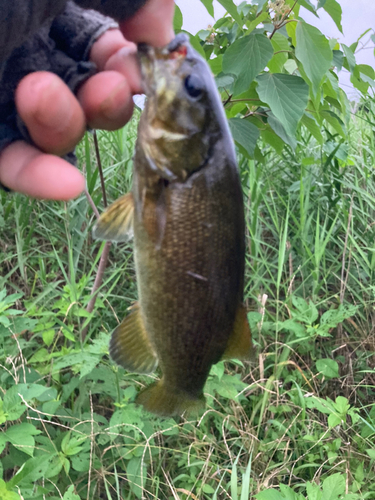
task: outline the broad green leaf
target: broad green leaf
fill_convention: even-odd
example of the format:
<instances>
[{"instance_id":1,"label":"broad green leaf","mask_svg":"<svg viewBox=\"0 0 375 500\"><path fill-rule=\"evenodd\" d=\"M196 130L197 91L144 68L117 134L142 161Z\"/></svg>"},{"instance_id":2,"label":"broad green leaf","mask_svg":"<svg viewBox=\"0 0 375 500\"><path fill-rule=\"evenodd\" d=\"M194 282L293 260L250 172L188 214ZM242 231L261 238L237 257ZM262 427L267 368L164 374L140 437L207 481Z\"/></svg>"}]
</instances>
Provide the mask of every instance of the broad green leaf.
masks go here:
<instances>
[{"instance_id":1,"label":"broad green leaf","mask_svg":"<svg viewBox=\"0 0 375 500\"><path fill-rule=\"evenodd\" d=\"M175 3L175 9L173 23L173 28L176 33L180 32L182 28L183 22L183 18L182 13L179 7Z\"/></svg>"},{"instance_id":2,"label":"broad green leaf","mask_svg":"<svg viewBox=\"0 0 375 500\"><path fill-rule=\"evenodd\" d=\"M316 28L304 22L299 21L296 30L296 56L302 64L307 76L311 82L313 86L314 93L317 93L319 88L320 83L323 77L332 65L333 54L328 41L324 35Z\"/></svg>"},{"instance_id":3,"label":"broad green leaf","mask_svg":"<svg viewBox=\"0 0 375 500\"><path fill-rule=\"evenodd\" d=\"M71 459L72 468L76 471L81 472L85 472L89 471L90 467L90 452L83 452L78 455L72 456Z\"/></svg>"},{"instance_id":4,"label":"broad green leaf","mask_svg":"<svg viewBox=\"0 0 375 500\"><path fill-rule=\"evenodd\" d=\"M228 120L232 118L234 118L238 116L238 114L242 114L247 110L246 103L242 102L237 102L239 103L236 103L228 109L226 109L226 113Z\"/></svg>"},{"instance_id":5,"label":"broad green leaf","mask_svg":"<svg viewBox=\"0 0 375 500\"><path fill-rule=\"evenodd\" d=\"M366 81L364 81L358 74L358 77L353 74L352 74L350 78L350 80L354 87L358 90L359 90L365 97L368 92L369 86L370 84Z\"/></svg>"},{"instance_id":6,"label":"broad green leaf","mask_svg":"<svg viewBox=\"0 0 375 500\"><path fill-rule=\"evenodd\" d=\"M284 149L285 143L274 131L269 129L266 129L261 131L261 136L264 141L268 144L275 149L276 153L280 155Z\"/></svg>"},{"instance_id":7,"label":"broad green leaf","mask_svg":"<svg viewBox=\"0 0 375 500\"><path fill-rule=\"evenodd\" d=\"M286 131L284 126L283 125L275 116L271 111L269 114L268 112L268 123L269 125L276 134L287 144L294 150L297 146L297 142L294 136L289 135Z\"/></svg>"},{"instance_id":8,"label":"broad green leaf","mask_svg":"<svg viewBox=\"0 0 375 500\"><path fill-rule=\"evenodd\" d=\"M321 109L320 114L333 128L339 135L345 139L346 135L342 125L344 125L342 121L336 114L329 110L322 110Z\"/></svg>"},{"instance_id":9,"label":"broad green leaf","mask_svg":"<svg viewBox=\"0 0 375 500\"><path fill-rule=\"evenodd\" d=\"M258 5L257 13L259 13L262 9L265 4L268 3L268 0L252 0L252 2L250 3Z\"/></svg>"},{"instance_id":10,"label":"broad green leaf","mask_svg":"<svg viewBox=\"0 0 375 500\"><path fill-rule=\"evenodd\" d=\"M366 449L366 451L369 456L372 460L375 460L375 449Z\"/></svg>"},{"instance_id":11,"label":"broad green leaf","mask_svg":"<svg viewBox=\"0 0 375 500\"><path fill-rule=\"evenodd\" d=\"M209 60L208 63L210 67L212 72L214 75L218 75L222 70L223 60L223 56L221 53L220 55L214 58Z\"/></svg>"},{"instance_id":12,"label":"broad green leaf","mask_svg":"<svg viewBox=\"0 0 375 500\"><path fill-rule=\"evenodd\" d=\"M357 67L359 72L362 74L367 76L373 80L375 79L375 70L370 66L366 64L358 64Z\"/></svg>"},{"instance_id":13,"label":"broad green leaf","mask_svg":"<svg viewBox=\"0 0 375 500\"><path fill-rule=\"evenodd\" d=\"M141 458L135 457L128 462L126 469L127 477L129 482L130 488L137 497L141 498L143 490L147 477L147 469Z\"/></svg>"},{"instance_id":14,"label":"broad green leaf","mask_svg":"<svg viewBox=\"0 0 375 500\"><path fill-rule=\"evenodd\" d=\"M1 398L0 399L0 425L6 422L7 418L7 417L3 409L3 402ZM1 450L0 453L1 455Z\"/></svg>"},{"instance_id":15,"label":"broad green leaf","mask_svg":"<svg viewBox=\"0 0 375 500\"><path fill-rule=\"evenodd\" d=\"M290 74L293 74L298 68L296 61L294 59L290 59L286 61L284 65L284 69Z\"/></svg>"},{"instance_id":16,"label":"broad green leaf","mask_svg":"<svg viewBox=\"0 0 375 500\"><path fill-rule=\"evenodd\" d=\"M227 75L223 73L221 73L215 77L215 81L218 88L220 89L224 89L230 87L234 82L234 76L230 75Z\"/></svg>"},{"instance_id":17,"label":"broad green leaf","mask_svg":"<svg viewBox=\"0 0 375 500\"><path fill-rule=\"evenodd\" d=\"M201 2L206 8L209 14L213 17L214 17L214 11L213 4L213 0L201 0Z\"/></svg>"},{"instance_id":18,"label":"broad green leaf","mask_svg":"<svg viewBox=\"0 0 375 500\"><path fill-rule=\"evenodd\" d=\"M310 324L314 323L318 318L319 314L317 309L315 305L312 301L307 302L306 300L300 297L293 295L292 300L293 304L298 311L299 312L292 311L293 318L297 318L301 321Z\"/></svg>"},{"instance_id":19,"label":"broad green leaf","mask_svg":"<svg viewBox=\"0 0 375 500\"><path fill-rule=\"evenodd\" d=\"M286 28L288 35L292 40L292 43L295 47L296 45L296 33L297 23L293 22L292 23L288 23L286 26Z\"/></svg>"},{"instance_id":20,"label":"broad green leaf","mask_svg":"<svg viewBox=\"0 0 375 500\"><path fill-rule=\"evenodd\" d=\"M337 39L333 38L329 39L328 39L331 50L339 50L340 46Z\"/></svg>"},{"instance_id":21,"label":"broad green leaf","mask_svg":"<svg viewBox=\"0 0 375 500\"><path fill-rule=\"evenodd\" d=\"M301 6L305 8L312 13L317 17L318 17L316 10L314 6L310 1L311 0L299 0L299 2L298 2Z\"/></svg>"},{"instance_id":22,"label":"broad green leaf","mask_svg":"<svg viewBox=\"0 0 375 500\"><path fill-rule=\"evenodd\" d=\"M326 414L330 414L334 411L333 404L331 400L319 398L314 396L311 396L306 398L306 406L309 408L314 408L321 412L322 413Z\"/></svg>"},{"instance_id":23,"label":"broad green leaf","mask_svg":"<svg viewBox=\"0 0 375 500\"><path fill-rule=\"evenodd\" d=\"M264 490L254 496L258 500L285 500L285 498L280 492L273 488L271 489Z\"/></svg>"},{"instance_id":24,"label":"broad green leaf","mask_svg":"<svg viewBox=\"0 0 375 500\"><path fill-rule=\"evenodd\" d=\"M337 309L331 309L325 312L322 316L320 322L322 324L327 324L333 327L335 327L340 323L346 319L354 315L358 309L358 307L351 304L341 304Z\"/></svg>"},{"instance_id":25,"label":"broad green leaf","mask_svg":"<svg viewBox=\"0 0 375 500\"><path fill-rule=\"evenodd\" d=\"M330 428L332 428L342 424L343 419L342 418L338 413L334 412L330 414L328 418L328 424ZM336 496L335 498L337 498Z\"/></svg>"},{"instance_id":26,"label":"broad green leaf","mask_svg":"<svg viewBox=\"0 0 375 500\"><path fill-rule=\"evenodd\" d=\"M42 335L43 341L47 346L50 346L52 344L55 334L55 330L53 329L47 329L49 330L45 330Z\"/></svg>"},{"instance_id":27,"label":"broad green leaf","mask_svg":"<svg viewBox=\"0 0 375 500\"><path fill-rule=\"evenodd\" d=\"M254 79L266 66L273 54L272 44L266 36L262 34L251 34L235 41L226 51L223 58L223 71L237 76L234 87L234 94L237 95L247 90Z\"/></svg>"},{"instance_id":28,"label":"broad green leaf","mask_svg":"<svg viewBox=\"0 0 375 500\"><path fill-rule=\"evenodd\" d=\"M320 127L314 119L304 114L302 118L301 122L308 130L317 141L319 144L323 144L323 137L321 133L321 129Z\"/></svg>"},{"instance_id":29,"label":"broad green leaf","mask_svg":"<svg viewBox=\"0 0 375 500\"><path fill-rule=\"evenodd\" d=\"M341 44L342 48L343 48L344 54L347 60L348 68L352 74L354 72L356 65L356 61L355 56L353 52L347 45L343 44Z\"/></svg>"},{"instance_id":30,"label":"broad green leaf","mask_svg":"<svg viewBox=\"0 0 375 500\"><path fill-rule=\"evenodd\" d=\"M233 1L234 0L218 0L218 1L226 10L232 17L237 23L242 29L242 20L237 10L237 7Z\"/></svg>"},{"instance_id":31,"label":"broad green leaf","mask_svg":"<svg viewBox=\"0 0 375 500\"><path fill-rule=\"evenodd\" d=\"M14 385L8 390L4 396L3 407L3 411L8 421L16 420L26 411L26 407L23 403L19 395L18 394L19 390L19 386Z\"/></svg>"},{"instance_id":32,"label":"broad green leaf","mask_svg":"<svg viewBox=\"0 0 375 500\"><path fill-rule=\"evenodd\" d=\"M247 34L250 34L258 25L262 23L267 19L269 15L267 11L265 12L264 12L258 16L252 21L249 24L247 28Z\"/></svg>"},{"instance_id":33,"label":"broad green leaf","mask_svg":"<svg viewBox=\"0 0 375 500\"><path fill-rule=\"evenodd\" d=\"M288 59L288 51L292 49L289 44L288 39L279 33L277 31L272 38L271 41L274 50L274 54L270 61L266 64L272 73L281 73L285 63Z\"/></svg>"},{"instance_id":34,"label":"broad green leaf","mask_svg":"<svg viewBox=\"0 0 375 500\"><path fill-rule=\"evenodd\" d=\"M49 469L49 462L52 456L48 454L44 454L37 457L31 458L25 463L11 479L8 484L12 488L17 485L23 480L27 479L35 482L46 474L47 469Z\"/></svg>"},{"instance_id":35,"label":"broad green leaf","mask_svg":"<svg viewBox=\"0 0 375 500\"><path fill-rule=\"evenodd\" d=\"M49 360L50 355L47 349L43 348L41 348L29 359L29 363L32 364L45 362Z\"/></svg>"},{"instance_id":36,"label":"broad green leaf","mask_svg":"<svg viewBox=\"0 0 375 500\"><path fill-rule=\"evenodd\" d=\"M309 93L309 88L302 78L296 76L283 74L273 74L268 73L258 76L257 80L259 83L257 90L261 100L269 105L273 113L284 127L287 133L292 136L295 135L298 123L302 116L307 105Z\"/></svg>"},{"instance_id":37,"label":"broad green leaf","mask_svg":"<svg viewBox=\"0 0 375 500\"><path fill-rule=\"evenodd\" d=\"M333 95L330 97L339 98L340 91L338 78L336 74L333 71L329 71L327 74L327 83L329 82L331 88L333 92Z\"/></svg>"},{"instance_id":38,"label":"broad green leaf","mask_svg":"<svg viewBox=\"0 0 375 500\"><path fill-rule=\"evenodd\" d=\"M33 456L35 444L34 435L38 435L42 432L38 430L31 424L27 423L22 423L8 428L5 434L6 439L16 448L31 456Z\"/></svg>"},{"instance_id":39,"label":"broad green leaf","mask_svg":"<svg viewBox=\"0 0 375 500\"><path fill-rule=\"evenodd\" d=\"M10 491L7 488L7 486L4 480L0 479L0 499L3 500L21 500L21 498L17 493Z\"/></svg>"},{"instance_id":40,"label":"broad green leaf","mask_svg":"<svg viewBox=\"0 0 375 500\"><path fill-rule=\"evenodd\" d=\"M360 73L360 75L363 81L367 83L374 88L375 88L375 80L362 73Z\"/></svg>"},{"instance_id":41,"label":"broad green leaf","mask_svg":"<svg viewBox=\"0 0 375 500\"><path fill-rule=\"evenodd\" d=\"M63 500L81 500L81 499L78 495L74 493L74 485L71 485L65 493L63 497Z\"/></svg>"},{"instance_id":42,"label":"broad green leaf","mask_svg":"<svg viewBox=\"0 0 375 500\"><path fill-rule=\"evenodd\" d=\"M253 157L256 144L260 133L258 128L253 124L249 122L245 119L237 118L232 118L229 120L229 124L233 137L233 139L246 150L250 157Z\"/></svg>"},{"instance_id":43,"label":"broad green leaf","mask_svg":"<svg viewBox=\"0 0 375 500\"><path fill-rule=\"evenodd\" d=\"M339 50L333 50L333 65L338 69L336 70L341 71L343 65L344 59L343 52Z\"/></svg>"},{"instance_id":44,"label":"broad green leaf","mask_svg":"<svg viewBox=\"0 0 375 500\"><path fill-rule=\"evenodd\" d=\"M348 399L342 396L338 396L335 401L335 405L334 403L336 409L341 415L345 416L348 412L350 408L350 403L349 405Z\"/></svg>"},{"instance_id":45,"label":"broad green leaf","mask_svg":"<svg viewBox=\"0 0 375 500\"><path fill-rule=\"evenodd\" d=\"M280 328L285 331L289 331L293 332L296 336L301 338L306 336L306 327L302 324L293 320L294 319L289 319L284 321L280 324Z\"/></svg>"},{"instance_id":46,"label":"broad green leaf","mask_svg":"<svg viewBox=\"0 0 375 500\"><path fill-rule=\"evenodd\" d=\"M0 436L0 454L2 453L6 445L7 441L5 434L6 433L1 433Z\"/></svg>"},{"instance_id":47,"label":"broad green leaf","mask_svg":"<svg viewBox=\"0 0 375 500\"><path fill-rule=\"evenodd\" d=\"M322 492L320 488L317 484L309 482L307 483L306 484L306 491L308 495L308 499L311 500L321 500L322 496Z\"/></svg>"},{"instance_id":48,"label":"broad green leaf","mask_svg":"<svg viewBox=\"0 0 375 500\"><path fill-rule=\"evenodd\" d=\"M38 397L44 393L49 388L45 386L40 384L36 384L32 383L33 384L18 384L17 386L19 395L20 393L26 401L30 401L34 399L38 399Z\"/></svg>"},{"instance_id":49,"label":"broad green leaf","mask_svg":"<svg viewBox=\"0 0 375 500\"><path fill-rule=\"evenodd\" d=\"M338 377L339 375L338 365L336 361L328 358L325 358L317 360L316 365L317 370L325 376L326 378L330 379Z\"/></svg>"},{"instance_id":50,"label":"broad green leaf","mask_svg":"<svg viewBox=\"0 0 375 500\"><path fill-rule=\"evenodd\" d=\"M335 23L340 32L343 33L342 24L341 26L342 16L342 9L339 3L335 0L326 0L323 6L323 8L330 16Z\"/></svg>"},{"instance_id":51,"label":"broad green leaf","mask_svg":"<svg viewBox=\"0 0 375 500\"><path fill-rule=\"evenodd\" d=\"M346 483L344 474L337 473L330 476L323 481L323 493L322 500L336 500L340 495L344 494L345 490L345 485Z\"/></svg>"},{"instance_id":52,"label":"broad green leaf","mask_svg":"<svg viewBox=\"0 0 375 500\"><path fill-rule=\"evenodd\" d=\"M70 456L76 455L79 453L83 450L83 444L86 440L86 437L79 437L71 436L71 432L68 432L64 437L61 443L61 450L65 455Z\"/></svg>"}]
</instances>

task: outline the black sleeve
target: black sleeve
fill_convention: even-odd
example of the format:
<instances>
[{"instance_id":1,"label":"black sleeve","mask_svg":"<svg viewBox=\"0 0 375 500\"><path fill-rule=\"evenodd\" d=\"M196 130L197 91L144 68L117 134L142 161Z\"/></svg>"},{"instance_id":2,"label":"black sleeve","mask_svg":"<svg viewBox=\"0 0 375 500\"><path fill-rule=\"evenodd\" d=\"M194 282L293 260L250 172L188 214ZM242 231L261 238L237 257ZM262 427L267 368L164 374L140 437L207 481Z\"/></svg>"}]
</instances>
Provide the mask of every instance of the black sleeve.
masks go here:
<instances>
[{"instance_id":1,"label":"black sleeve","mask_svg":"<svg viewBox=\"0 0 375 500\"><path fill-rule=\"evenodd\" d=\"M50 24L53 19L64 11L67 0L0 0L0 61L4 61L16 47L20 46L41 28L43 25ZM76 0L76 4L87 9L94 9L117 20L122 20L134 14L148 0Z\"/></svg>"},{"instance_id":2,"label":"black sleeve","mask_svg":"<svg viewBox=\"0 0 375 500\"><path fill-rule=\"evenodd\" d=\"M50 36L54 41L57 49L76 61L88 61L91 48L93 44L103 33L112 28L118 28L118 25L112 18L104 16L93 10L88 10L80 8L72 1L68 1L64 12L53 20L50 31Z\"/></svg>"}]
</instances>

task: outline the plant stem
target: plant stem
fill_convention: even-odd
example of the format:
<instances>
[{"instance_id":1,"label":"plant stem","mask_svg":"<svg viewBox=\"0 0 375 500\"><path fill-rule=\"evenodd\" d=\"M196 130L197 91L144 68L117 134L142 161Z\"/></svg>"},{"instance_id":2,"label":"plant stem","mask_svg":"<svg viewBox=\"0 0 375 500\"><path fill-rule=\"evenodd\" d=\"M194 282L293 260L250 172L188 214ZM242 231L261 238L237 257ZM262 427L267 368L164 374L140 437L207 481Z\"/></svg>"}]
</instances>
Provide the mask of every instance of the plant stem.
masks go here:
<instances>
[{"instance_id":1,"label":"plant stem","mask_svg":"<svg viewBox=\"0 0 375 500\"><path fill-rule=\"evenodd\" d=\"M97 274L94 283L91 294L91 297L86 309L90 314L94 309L97 297L98 291L102 283L104 273L108 260L111 242L106 242L99 262ZM97 136L96 131L94 131L94 142L97 161L103 196L103 203L106 208L107 206L107 199L103 172ZM85 192L90 205L98 219L100 215L98 211L87 189L86 188ZM81 335L81 342L84 343L88 330L88 323L83 329Z\"/></svg>"}]
</instances>

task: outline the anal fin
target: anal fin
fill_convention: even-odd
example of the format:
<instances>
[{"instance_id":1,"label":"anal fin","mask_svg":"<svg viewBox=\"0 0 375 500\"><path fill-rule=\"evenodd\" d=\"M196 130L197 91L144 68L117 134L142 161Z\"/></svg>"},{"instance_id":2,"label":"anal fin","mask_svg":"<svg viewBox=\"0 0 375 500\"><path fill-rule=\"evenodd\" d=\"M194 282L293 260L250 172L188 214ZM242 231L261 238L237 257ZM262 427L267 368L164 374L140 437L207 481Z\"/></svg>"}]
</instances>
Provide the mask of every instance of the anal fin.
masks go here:
<instances>
[{"instance_id":1,"label":"anal fin","mask_svg":"<svg viewBox=\"0 0 375 500\"><path fill-rule=\"evenodd\" d=\"M226 349L221 359L228 359L251 360L254 354L254 350L251 337L250 327L248 322L246 309L244 305L240 304L237 311L235 319L234 326L231 336L229 337Z\"/></svg>"},{"instance_id":2,"label":"anal fin","mask_svg":"<svg viewBox=\"0 0 375 500\"><path fill-rule=\"evenodd\" d=\"M117 200L106 209L103 213L94 227L93 232L93 238L101 240L117 241L119 242L128 241L133 235L134 202L132 193L128 193Z\"/></svg>"},{"instance_id":3,"label":"anal fin","mask_svg":"<svg viewBox=\"0 0 375 500\"><path fill-rule=\"evenodd\" d=\"M111 358L117 363L129 371L137 373L151 373L156 369L158 362L157 356L151 344L146 330L138 303L136 303L132 308L130 313L114 331L110 341L109 350Z\"/></svg>"}]
</instances>

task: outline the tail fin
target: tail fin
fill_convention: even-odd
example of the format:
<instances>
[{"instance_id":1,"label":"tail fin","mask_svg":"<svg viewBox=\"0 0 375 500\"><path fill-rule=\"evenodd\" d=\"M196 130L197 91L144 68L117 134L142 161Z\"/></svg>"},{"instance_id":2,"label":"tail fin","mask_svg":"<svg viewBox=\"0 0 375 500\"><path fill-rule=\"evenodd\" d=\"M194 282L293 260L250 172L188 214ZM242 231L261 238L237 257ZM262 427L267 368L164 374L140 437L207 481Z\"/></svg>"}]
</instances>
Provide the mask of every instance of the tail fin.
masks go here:
<instances>
[{"instance_id":1,"label":"tail fin","mask_svg":"<svg viewBox=\"0 0 375 500\"><path fill-rule=\"evenodd\" d=\"M197 413L205 404L205 399L203 394L196 398L192 397L184 391L179 391L166 386L162 378L160 381L152 385L141 392L136 399L136 403L143 405L146 410L157 415L166 417L178 415L182 415L184 412L193 413Z\"/></svg>"}]
</instances>

